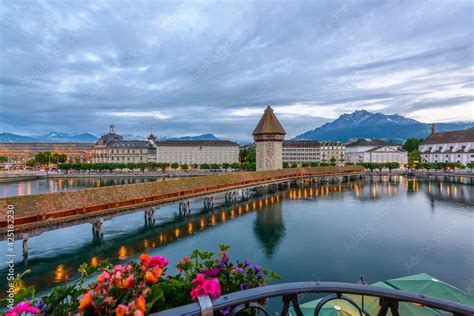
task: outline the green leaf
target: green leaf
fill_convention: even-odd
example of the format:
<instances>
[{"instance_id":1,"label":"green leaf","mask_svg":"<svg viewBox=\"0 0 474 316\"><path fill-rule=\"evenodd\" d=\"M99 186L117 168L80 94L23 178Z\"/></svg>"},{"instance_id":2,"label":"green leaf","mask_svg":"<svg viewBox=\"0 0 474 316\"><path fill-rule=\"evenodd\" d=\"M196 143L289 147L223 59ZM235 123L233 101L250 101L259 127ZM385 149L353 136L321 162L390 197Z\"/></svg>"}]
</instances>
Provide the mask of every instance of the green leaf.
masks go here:
<instances>
[{"instance_id":1,"label":"green leaf","mask_svg":"<svg viewBox=\"0 0 474 316\"><path fill-rule=\"evenodd\" d=\"M147 297L146 312L149 313L155 303L156 302L164 297L164 293L162 289L160 288L160 284L155 284L151 289L151 290Z\"/></svg>"},{"instance_id":2,"label":"green leaf","mask_svg":"<svg viewBox=\"0 0 474 316\"><path fill-rule=\"evenodd\" d=\"M221 253L222 252L226 251L231 248L230 247L229 245L222 244L220 245L219 245Z\"/></svg>"},{"instance_id":3,"label":"green leaf","mask_svg":"<svg viewBox=\"0 0 474 316\"><path fill-rule=\"evenodd\" d=\"M17 291L16 295L15 293L14 300L15 304L17 304L21 302L26 300L28 297L32 297L35 293L35 287L33 286L28 286L30 287L23 288Z\"/></svg>"}]
</instances>

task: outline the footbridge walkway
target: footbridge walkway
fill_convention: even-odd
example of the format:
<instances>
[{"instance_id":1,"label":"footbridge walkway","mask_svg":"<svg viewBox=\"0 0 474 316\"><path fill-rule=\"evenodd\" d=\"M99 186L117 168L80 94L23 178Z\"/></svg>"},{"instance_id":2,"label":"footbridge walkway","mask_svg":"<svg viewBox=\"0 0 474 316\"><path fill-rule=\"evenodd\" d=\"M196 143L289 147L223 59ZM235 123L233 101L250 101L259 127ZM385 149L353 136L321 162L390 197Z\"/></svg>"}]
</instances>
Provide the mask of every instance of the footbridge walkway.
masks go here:
<instances>
[{"instance_id":1,"label":"footbridge walkway","mask_svg":"<svg viewBox=\"0 0 474 316\"><path fill-rule=\"evenodd\" d=\"M134 212L145 211L145 223L154 223L154 212L161 207L173 204L178 204L180 214L191 213L190 202L196 199L203 199L204 207L212 209L214 205L214 196L221 194L225 195L225 201L235 201L239 198L247 199L250 195L250 190L262 187L288 185L295 181L345 181L349 179L366 175L366 170L359 166L294 168L269 171L231 173L221 175L205 176L164 181L83 189L72 191L0 198L0 240L23 239L23 256L28 254L28 238L37 236L44 232L85 223L91 223L94 237L100 239L103 235L103 222L114 217Z\"/></svg>"}]
</instances>

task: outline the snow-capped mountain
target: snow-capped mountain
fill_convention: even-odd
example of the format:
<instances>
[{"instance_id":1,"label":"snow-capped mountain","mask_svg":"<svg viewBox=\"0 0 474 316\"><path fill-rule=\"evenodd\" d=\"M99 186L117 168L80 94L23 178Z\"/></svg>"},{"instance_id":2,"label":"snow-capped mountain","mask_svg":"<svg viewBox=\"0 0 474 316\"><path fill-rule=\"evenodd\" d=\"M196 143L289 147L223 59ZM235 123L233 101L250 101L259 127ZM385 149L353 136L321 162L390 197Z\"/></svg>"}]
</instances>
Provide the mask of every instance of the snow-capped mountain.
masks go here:
<instances>
[{"instance_id":1,"label":"snow-capped mountain","mask_svg":"<svg viewBox=\"0 0 474 316\"><path fill-rule=\"evenodd\" d=\"M89 133L72 133L74 134L55 132L48 132L50 133L39 135L30 135L26 136L9 133L0 133L0 142L63 142L88 143L94 143L99 138Z\"/></svg>"},{"instance_id":2,"label":"snow-capped mountain","mask_svg":"<svg viewBox=\"0 0 474 316\"><path fill-rule=\"evenodd\" d=\"M294 138L297 139L309 139L341 141L347 141L352 139L365 138L375 138L400 143L409 138L425 138L431 131L431 124L427 124L395 114L393 115L387 115L380 113L372 113L365 110L358 110L350 114L344 114L332 122L327 123L313 130L304 133ZM474 123L436 123L436 131L443 131L458 130L473 127Z\"/></svg>"}]
</instances>

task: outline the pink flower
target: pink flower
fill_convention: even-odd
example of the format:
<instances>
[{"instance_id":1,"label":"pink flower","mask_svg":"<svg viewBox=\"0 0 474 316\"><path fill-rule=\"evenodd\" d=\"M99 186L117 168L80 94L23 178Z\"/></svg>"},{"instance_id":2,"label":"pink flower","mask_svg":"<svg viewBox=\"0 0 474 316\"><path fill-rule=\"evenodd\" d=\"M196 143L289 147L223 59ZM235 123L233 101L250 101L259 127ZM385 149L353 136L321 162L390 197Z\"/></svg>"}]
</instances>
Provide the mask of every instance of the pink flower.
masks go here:
<instances>
[{"instance_id":1,"label":"pink flower","mask_svg":"<svg viewBox=\"0 0 474 316\"><path fill-rule=\"evenodd\" d=\"M107 271L103 271L103 273L97 277L97 281L100 283L106 282L106 281L110 280L110 275Z\"/></svg>"},{"instance_id":2,"label":"pink flower","mask_svg":"<svg viewBox=\"0 0 474 316\"><path fill-rule=\"evenodd\" d=\"M195 285L196 286L202 286L206 280L204 274L200 273L201 274L198 274L196 278L192 281Z\"/></svg>"},{"instance_id":3,"label":"pink flower","mask_svg":"<svg viewBox=\"0 0 474 316\"><path fill-rule=\"evenodd\" d=\"M217 278L213 278L212 280L206 282L205 285L206 290L208 294L211 298L216 298L220 296L221 294L221 288L219 282Z\"/></svg>"},{"instance_id":4,"label":"pink flower","mask_svg":"<svg viewBox=\"0 0 474 316\"><path fill-rule=\"evenodd\" d=\"M115 266L114 265L113 272L114 273L116 273L118 271L122 272L124 271L124 267L120 264L119 264Z\"/></svg>"},{"instance_id":5,"label":"pink flower","mask_svg":"<svg viewBox=\"0 0 474 316\"><path fill-rule=\"evenodd\" d=\"M169 262L168 262L167 258L159 256L153 256L148 259L148 267L151 268L152 268L158 265L161 268L163 268L168 265Z\"/></svg>"},{"instance_id":6,"label":"pink flower","mask_svg":"<svg viewBox=\"0 0 474 316\"><path fill-rule=\"evenodd\" d=\"M196 278L192 281L195 285L193 289L191 290L190 294L193 300L196 300L198 297L208 295L212 298L218 298L221 294L221 288L218 279L214 278L210 280L205 279L204 274L198 274Z\"/></svg>"},{"instance_id":7,"label":"pink flower","mask_svg":"<svg viewBox=\"0 0 474 316\"><path fill-rule=\"evenodd\" d=\"M31 306L29 302L27 301L25 301L20 303L8 311L5 315L8 316L19 316L23 313L28 313L35 314L40 313L40 310L38 308Z\"/></svg>"}]
</instances>

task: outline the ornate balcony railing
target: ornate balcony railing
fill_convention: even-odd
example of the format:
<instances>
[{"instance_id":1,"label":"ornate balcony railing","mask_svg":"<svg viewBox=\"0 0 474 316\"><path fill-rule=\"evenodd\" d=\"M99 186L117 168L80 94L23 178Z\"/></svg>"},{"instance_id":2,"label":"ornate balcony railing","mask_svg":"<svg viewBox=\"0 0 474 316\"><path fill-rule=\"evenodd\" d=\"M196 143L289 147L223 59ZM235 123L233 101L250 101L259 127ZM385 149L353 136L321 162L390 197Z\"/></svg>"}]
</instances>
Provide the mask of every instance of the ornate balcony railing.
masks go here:
<instances>
[{"instance_id":1,"label":"ornate balcony railing","mask_svg":"<svg viewBox=\"0 0 474 316\"><path fill-rule=\"evenodd\" d=\"M447 300L414 293L368 285L332 282L294 282L261 287L228 294L212 300L208 296L199 298L199 302L152 314L150 315L159 316L196 315L210 316L222 309L230 309L229 315L236 315L245 310L252 310L259 311L265 315L270 315L265 306L258 303L270 298L282 297L282 307L280 315L288 315L290 307L293 307L294 313L299 316L303 315L298 300L298 294L311 293L329 293L330 295L322 298L314 311L314 315L317 316L326 303L336 299L343 300L352 306L362 316L369 315L362 307L357 305L347 294L375 297L379 299L380 308L377 313L378 316L387 315L389 310L393 316L399 315L399 303L409 303L444 311L456 315L474 315L474 307Z\"/></svg>"}]
</instances>

